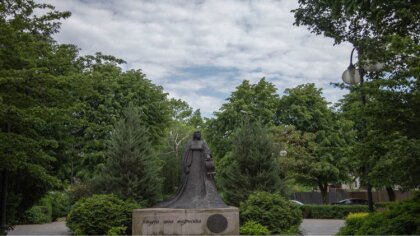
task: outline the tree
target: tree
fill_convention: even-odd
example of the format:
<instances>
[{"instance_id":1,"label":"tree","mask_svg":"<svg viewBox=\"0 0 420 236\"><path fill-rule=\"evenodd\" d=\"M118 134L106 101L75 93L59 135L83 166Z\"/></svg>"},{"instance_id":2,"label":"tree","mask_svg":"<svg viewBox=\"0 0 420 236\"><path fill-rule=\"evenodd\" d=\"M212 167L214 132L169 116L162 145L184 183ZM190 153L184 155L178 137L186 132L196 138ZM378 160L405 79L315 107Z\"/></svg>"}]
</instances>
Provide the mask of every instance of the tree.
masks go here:
<instances>
[{"instance_id":1,"label":"tree","mask_svg":"<svg viewBox=\"0 0 420 236\"><path fill-rule=\"evenodd\" d=\"M391 200L394 195L391 187L397 185L404 189L416 188L419 184L418 176L420 163L419 140L415 132L417 124L413 122L416 118L410 101L416 95L402 91L398 93L391 91L379 91L372 87L367 97L369 101L363 106L357 98L357 91L353 91L342 100L340 106L342 110L342 114L348 119L355 120L356 139L357 143L352 148L353 163L367 162L370 170L369 175L364 177L364 181L369 180L376 188L386 188L389 194ZM360 118L363 117L365 124L365 129L361 129ZM374 84L372 83L366 85L369 89Z\"/></svg>"},{"instance_id":2,"label":"tree","mask_svg":"<svg viewBox=\"0 0 420 236\"><path fill-rule=\"evenodd\" d=\"M52 175L52 163L56 160L57 154L60 150L59 142L66 127L61 124L69 119L68 112L72 105L71 96L65 91L69 86L68 75L79 68L75 60L77 53L77 49L70 45L56 45L51 36L59 30L60 20L68 17L71 13L55 11L53 6L46 4L39 4L29 0L14 1L6 0L0 2L0 101L2 110L0 114L0 179L1 184L0 205L0 224L3 234L7 224L11 224L49 189L53 186L59 186L59 180ZM42 16L35 16L34 11L42 12Z\"/></svg>"},{"instance_id":3,"label":"tree","mask_svg":"<svg viewBox=\"0 0 420 236\"><path fill-rule=\"evenodd\" d=\"M79 151L80 160L78 163L76 176L83 180L93 177L99 171L98 167L105 162L105 155L113 126L118 121L122 115L123 111L130 103L141 110L139 114L150 135L152 146L157 147L164 139L166 129L170 124L170 112L169 103L162 87L154 85L140 70L131 70L123 72L119 66L123 61L112 56L98 53L94 56L83 57L79 59L84 64L84 70L83 74L79 75L78 82L79 100L80 106L73 114L76 118L80 120L80 126L74 132L77 136L81 138L80 145L76 147Z\"/></svg>"},{"instance_id":4,"label":"tree","mask_svg":"<svg viewBox=\"0 0 420 236\"><path fill-rule=\"evenodd\" d=\"M313 33L320 34L333 38L336 44L348 42L354 45L359 51L359 66L364 68L373 62L385 62L384 72L380 73L376 72L366 73L364 87L358 89L349 86L351 92L342 105L343 112L349 117L355 121L355 127L358 132L356 138L357 143L354 147L354 162L365 163L370 171L368 178L376 187L387 186L387 190L392 190L391 185L396 184L411 188L419 186L419 180L413 180L419 172L415 167L420 161L420 156L417 148L419 141L420 126L419 85L418 79L420 75L418 53L420 49L419 40L419 31L420 5L418 1L408 1L402 0L392 1L378 0L364 1L360 0L338 1L312 1L300 0L298 9L294 10L296 25L306 25ZM355 97L359 97L362 92L366 98L366 103L363 107Z\"/></svg>"},{"instance_id":5,"label":"tree","mask_svg":"<svg viewBox=\"0 0 420 236\"><path fill-rule=\"evenodd\" d=\"M297 182L307 186L318 187L321 193L324 204L328 204L328 188L329 184L338 183L347 179L346 157L349 152L347 145L351 144L353 138L352 127L352 123L338 117L328 108L327 103L322 96L321 89L315 88L314 84L299 85L295 88L285 90L285 95L280 99L278 111L278 123L282 125L271 129L277 143L283 143L288 151L287 156L282 158L281 163L288 172L288 176L296 180Z\"/></svg>"},{"instance_id":6,"label":"tree","mask_svg":"<svg viewBox=\"0 0 420 236\"><path fill-rule=\"evenodd\" d=\"M235 129L243 124L244 116L248 116L250 121L258 121L268 125L273 124L274 119L277 106L278 98L277 90L273 84L263 78L256 84L250 84L250 81L244 80L236 89L222 106L218 112L215 112L215 117L206 122L206 133L209 144L214 153L216 161L224 156L230 150L231 144L229 141L230 136L234 133Z\"/></svg>"},{"instance_id":7,"label":"tree","mask_svg":"<svg viewBox=\"0 0 420 236\"><path fill-rule=\"evenodd\" d=\"M268 133L268 130L259 123L247 123L237 130L232 138L232 152L229 152L222 160L219 166L217 178L219 183L222 187L223 195L227 203L238 207L240 202L245 201L250 194L255 191L278 192L282 193L284 191L280 177L282 176L275 162L275 148L272 140Z\"/></svg>"},{"instance_id":8,"label":"tree","mask_svg":"<svg viewBox=\"0 0 420 236\"><path fill-rule=\"evenodd\" d=\"M97 188L105 193L114 193L124 200L133 199L145 206L149 206L158 201L161 191L160 164L156 154L153 151L152 143L147 129L141 120L139 110L131 106L124 112L123 117L116 123L111 136L110 146L107 153L107 159L102 172L97 178L98 184Z\"/></svg>"},{"instance_id":9,"label":"tree","mask_svg":"<svg viewBox=\"0 0 420 236\"><path fill-rule=\"evenodd\" d=\"M410 62L419 61L415 54L416 47L418 52L419 32L418 20L420 17L420 5L417 1L395 0L397 1L375 0L366 1L360 0L342 0L338 1L330 0L323 1L305 0L299 0L299 8L293 10L296 25L306 25L314 34L323 34L327 37L333 38L336 44L344 42L349 42L363 52L362 56L362 60L370 59L374 61L382 61L388 63L390 71L397 72L409 71L417 67Z\"/></svg>"},{"instance_id":10,"label":"tree","mask_svg":"<svg viewBox=\"0 0 420 236\"><path fill-rule=\"evenodd\" d=\"M182 162L184 150L187 143L191 137L194 130L194 128L180 122L174 122L167 132L166 142L159 148L160 154L160 158L163 163L163 169L166 170L162 172L163 180L163 193L167 195L171 195L175 193L181 182L181 178Z\"/></svg>"}]
</instances>

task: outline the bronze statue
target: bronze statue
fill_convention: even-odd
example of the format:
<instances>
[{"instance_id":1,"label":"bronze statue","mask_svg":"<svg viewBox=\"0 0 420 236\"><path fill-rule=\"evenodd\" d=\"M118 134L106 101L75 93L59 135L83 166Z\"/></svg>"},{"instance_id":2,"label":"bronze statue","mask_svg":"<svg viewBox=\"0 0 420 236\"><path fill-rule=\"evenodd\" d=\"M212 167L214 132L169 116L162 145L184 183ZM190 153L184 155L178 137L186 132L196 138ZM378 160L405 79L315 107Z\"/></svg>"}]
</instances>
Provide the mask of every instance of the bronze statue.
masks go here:
<instances>
[{"instance_id":1,"label":"bronze statue","mask_svg":"<svg viewBox=\"0 0 420 236\"><path fill-rule=\"evenodd\" d=\"M214 180L215 169L214 168L214 163L210 151L206 142L202 140L200 130L193 133L193 139L187 144L183 161L183 176L181 185L174 196L169 199L158 204L154 207L167 208L223 208L227 207L219 195L216 188Z\"/></svg>"}]
</instances>

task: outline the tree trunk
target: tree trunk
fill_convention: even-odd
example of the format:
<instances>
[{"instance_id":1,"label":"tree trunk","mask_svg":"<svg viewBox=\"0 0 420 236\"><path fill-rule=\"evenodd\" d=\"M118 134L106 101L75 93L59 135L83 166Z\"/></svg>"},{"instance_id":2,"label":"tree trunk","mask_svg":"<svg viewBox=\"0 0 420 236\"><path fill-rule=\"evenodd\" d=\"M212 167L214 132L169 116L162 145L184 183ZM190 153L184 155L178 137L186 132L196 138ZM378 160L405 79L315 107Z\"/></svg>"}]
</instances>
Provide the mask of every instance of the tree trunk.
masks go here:
<instances>
[{"instance_id":1,"label":"tree trunk","mask_svg":"<svg viewBox=\"0 0 420 236\"><path fill-rule=\"evenodd\" d=\"M0 187L0 235L5 234L5 233L7 229L6 214L7 195L8 177L7 172L6 170L2 170L0 176L0 181L1 186Z\"/></svg>"},{"instance_id":2,"label":"tree trunk","mask_svg":"<svg viewBox=\"0 0 420 236\"><path fill-rule=\"evenodd\" d=\"M326 205L327 204L329 203L328 188L328 184L319 184L319 188L321 192L322 202L322 203Z\"/></svg>"},{"instance_id":3,"label":"tree trunk","mask_svg":"<svg viewBox=\"0 0 420 236\"><path fill-rule=\"evenodd\" d=\"M391 186L387 186L386 189L388 195L389 201L393 201L392 202L396 200L396 196L394 191L392 187Z\"/></svg>"}]
</instances>

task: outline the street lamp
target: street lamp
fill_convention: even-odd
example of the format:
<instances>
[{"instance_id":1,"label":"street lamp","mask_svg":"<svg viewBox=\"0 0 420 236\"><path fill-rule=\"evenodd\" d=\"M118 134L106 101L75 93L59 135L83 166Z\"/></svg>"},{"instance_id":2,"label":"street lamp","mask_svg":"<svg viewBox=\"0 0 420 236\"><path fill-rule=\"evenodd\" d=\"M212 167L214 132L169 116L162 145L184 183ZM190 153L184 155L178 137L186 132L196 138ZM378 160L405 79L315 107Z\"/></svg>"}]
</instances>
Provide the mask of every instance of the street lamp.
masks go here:
<instances>
[{"instance_id":1,"label":"street lamp","mask_svg":"<svg viewBox=\"0 0 420 236\"><path fill-rule=\"evenodd\" d=\"M356 68L352 61L354 51L358 49L353 48L351 52L350 59L350 64L348 68L343 72L342 76L342 80L347 84L351 85L355 85L360 84L361 88L364 83L364 75L366 71L379 71L383 69L384 65L383 63L377 63L371 64L373 63L367 60L365 64L360 65L359 64L360 68ZM373 212L372 187L368 179L368 175L369 169L367 160L364 164L364 174L366 178L367 183L368 203L368 208L369 212ZM366 103L366 98L362 88L361 91L361 102L364 107ZM363 129L366 129L365 120L363 120ZM359 54L360 56L360 51Z\"/></svg>"}]
</instances>

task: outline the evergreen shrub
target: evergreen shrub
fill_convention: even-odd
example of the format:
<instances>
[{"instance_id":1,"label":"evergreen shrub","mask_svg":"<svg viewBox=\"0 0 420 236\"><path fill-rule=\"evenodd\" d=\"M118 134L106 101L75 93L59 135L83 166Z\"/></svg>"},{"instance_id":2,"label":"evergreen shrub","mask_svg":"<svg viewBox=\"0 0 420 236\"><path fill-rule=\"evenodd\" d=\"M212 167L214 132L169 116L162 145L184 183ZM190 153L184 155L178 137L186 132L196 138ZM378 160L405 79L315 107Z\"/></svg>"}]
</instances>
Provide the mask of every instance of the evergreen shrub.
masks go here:
<instances>
[{"instance_id":1,"label":"evergreen shrub","mask_svg":"<svg viewBox=\"0 0 420 236\"><path fill-rule=\"evenodd\" d=\"M345 219L345 217L351 213L366 212L368 211L368 206L364 205L305 205L301 207L303 213L303 217L306 219Z\"/></svg>"},{"instance_id":2,"label":"evergreen shrub","mask_svg":"<svg viewBox=\"0 0 420 236\"><path fill-rule=\"evenodd\" d=\"M46 204L40 205L36 205L32 207L25 212L25 223L30 224L39 224L48 223L52 221L52 209L51 204Z\"/></svg>"},{"instance_id":3,"label":"evergreen shrub","mask_svg":"<svg viewBox=\"0 0 420 236\"><path fill-rule=\"evenodd\" d=\"M339 232L339 234L354 235L420 235L420 194L416 193L412 199L394 203L388 206L388 210L373 213L364 218L361 222L356 224L351 222L355 220L350 217L346 220L346 224Z\"/></svg>"},{"instance_id":4,"label":"evergreen shrub","mask_svg":"<svg viewBox=\"0 0 420 236\"><path fill-rule=\"evenodd\" d=\"M338 235L354 235L356 232L360 227L368 215L368 213L350 213L346 218L345 226L341 228L337 234Z\"/></svg>"},{"instance_id":5,"label":"evergreen shrub","mask_svg":"<svg viewBox=\"0 0 420 236\"><path fill-rule=\"evenodd\" d=\"M271 234L267 227L262 225L261 224L251 220L252 221L248 221L240 227L240 234L243 235L269 235Z\"/></svg>"},{"instance_id":6,"label":"evergreen shrub","mask_svg":"<svg viewBox=\"0 0 420 236\"><path fill-rule=\"evenodd\" d=\"M255 192L248 197L248 199L240 204L240 217L242 222L253 221L265 226L274 234L294 234L298 233L298 227L302 221L302 213L298 206L295 205L279 194L264 192Z\"/></svg>"},{"instance_id":7,"label":"evergreen shrub","mask_svg":"<svg viewBox=\"0 0 420 236\"><path fill-rule=\"evenodd\" d=\"M125 232L117 232L123 234L131 234L132 214L133 209L139 208L138 204L128 201L124 201L113 195L93 195L92 197L81 199L74 205L68 215L66 224L75 235L103 235L108 233L113 228L112 232L122 228L114 228L117 227L126 227Z\"/></svg>"}]
</instances>

